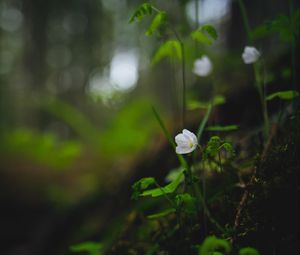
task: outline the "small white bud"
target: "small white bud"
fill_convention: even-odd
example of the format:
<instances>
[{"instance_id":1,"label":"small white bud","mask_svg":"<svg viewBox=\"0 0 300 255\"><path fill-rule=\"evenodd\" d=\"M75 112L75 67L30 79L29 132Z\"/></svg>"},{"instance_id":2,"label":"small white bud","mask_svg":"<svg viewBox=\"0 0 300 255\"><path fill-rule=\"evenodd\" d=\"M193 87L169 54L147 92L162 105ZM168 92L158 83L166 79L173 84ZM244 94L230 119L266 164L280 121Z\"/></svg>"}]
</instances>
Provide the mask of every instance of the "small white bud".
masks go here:
<instances>
[{"instance_id":1,"label":"small white bud","mask_svg":"<svg viewBox=\"0 0 300 255\"><path fill-rule=\"evenodd\" d=\"M199 76L205 76L209 75L212 71L212 64L209 58L205 55L201 57L203 58L197 59L195 60L193 70L194 73Z\"/></svg>"},{"instance_id":2,"label":"small white bud","mask_svg":"<svg viewBox=\"0 0 300 255\"><path fill-rule=\"evenodd\" d=\"M243 60L245 64L251 64L256 62L259 58L261 54L260 53L255 47L246 46L244 49L244 51L242 55Z\"/></svg>"}]
</instances>

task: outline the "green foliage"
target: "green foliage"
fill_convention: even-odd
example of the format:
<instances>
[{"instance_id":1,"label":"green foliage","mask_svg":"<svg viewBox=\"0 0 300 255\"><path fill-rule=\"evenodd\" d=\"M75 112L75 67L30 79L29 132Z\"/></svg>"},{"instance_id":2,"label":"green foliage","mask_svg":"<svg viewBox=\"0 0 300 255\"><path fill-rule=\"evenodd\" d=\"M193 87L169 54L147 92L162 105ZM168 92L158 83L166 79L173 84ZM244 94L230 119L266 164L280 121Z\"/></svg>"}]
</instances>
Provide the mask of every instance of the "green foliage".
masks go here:
<instances>
[{"instance_id":1,"label":"green foliage","mask_svg":"<svg viewBox=\"0 0 300 255\"><path fill-rule=\"evenodd\" d=\"M300 26L300 11L298 8L293 14L291 17L289 17L285 15L280 15L273 20L266 23L255 28L251 35L253 39L258 39L275 33L279 34L280 38L283 42L289 42L289 43L293 41L295 36L299 36Z\"/></svg>"},{"instance_id":2,"label":"green foliage","mask_svg":"<svg viewBox=\"0 0 300 255\"><path fill-rule=\"evenodd\" d=\"M84 242L79 244L73 245L70 248L70 250L75 253L80 253L85 252L90 255L101 255L102 253L103 247L102 243L92 242Z\"/></svg>"},{"instance_id":3,"label":"green foliage","mask_svg":"<svg viewBox=\"0 0 300 255\"><path fill-rule=\"evenodd\" d=\"M147 15L151 15L155 9L156 12L158 12L153 19L150 25L145 33L145 35L150 36L152 35L166 24L167 19L167 15L166 12L162 11L160 11L150 4L149 3L145 3L141 5L134 11L134 12L132 16L130 17L129 22L129 23L133 23L136 20L140 21Z\"/></svg>"},{"instance_id":4,"label":"green foliage","mask_svg":"<svg viewBox=\"0 0 300 255\"><path fill-rule=\"evenodd\" d=\"M205 44L206 45L212 45L213 41L206 35L201 31L197 30L195 32L194 30L191 34L192 39L193 39L198 42L201 43Z\"/></svg>"},{"instance_id":5,"label":"green foliage","mask_svg":"<svg viewBox=\"0 0 300 255\"><path fill-rule=\"evenodd\" d=\"M203 153L203 159L207 159L209 156L214 157L218 152L221 145L221 141L220 137L216 136L212 136L208 142L206 147Z\"/></svg>"},{"instance_id":6,"label":"green foliage","mask_svg":"<svg viewBox=\"0 0 300 255\"><path fill-rule=\"evenodd\" d=\"M139 152L142 148L148 144L155 130L155 120L151 117L151 113L149 113L149 101L145 100L137 100L122 108L118 113L116 113L109 124L107 129L100 133L99 142L101 148L101 152L105 154L105 158L108 160L112 160L116 158L128 156L130 157L136 153L140 153Z\"/></svg>"},{"instance_id":7,"label":"green foliage","mask_svg":"<svg viewBox=\"0 0 300 255\"><path fill-rule=\"evenodd\" d=\"M165 125L162 120L162 119L154 107L152 107L152 110L154 115L162 130L165 136L174 149L175 149L176 145L172 137L168 131Z\"/></svg>"},{"instance_id":8,"label":"green foliage","mask_svg":"<svg viewBox=\"0 0 300 255\"><path fill-rule=\"evenodd\" d=\"M231 143L227 142L224 142L222 145L222 146L225 150L226 151L232 154L234 154L234 150Z\"/></svg>"},{"instance_id":9,"label":"green foliage","mask_svg":"<svg viewBox=\"0 0 300 255\"><path fill-rule=\"evenodd\" d=\"M211 100L213 101L202 102L204 101L190 100L188 101L187 108L190 110L202 109L206 109L210 107L210 105L215 106L224 104L226 101L225 97L221 95L217 95Z\"/></svg>"},{"instance_id":10,"label":"green foliage","mask_svg":"<svg viewBox=\"0 0 300 255\"><path fill-rule=\"evenodd\" d=\"M251 247L246 247L241 249L240 248L239 255L260 255L258 251L255 249Z\"/></svg>"},{"instance_id":11,"label":"green foliage","mask_svg":"<svg viewBox=\"0 0 300 255\"><path fill-rule=\"evenodd\" d=\"M175 180L163 187L155 188L156 189L147 190L141 193L140 196L146 196L157 197L162 196L166 194L169 194L175 192L181 182L183 181L184 177L184 175L182 171L181 173Z\"/></svg>"},{"instance_id":12,"label":"green foliage","mask_svg":"<svg viewBox=\"0 0 300 255\"><path fill-rule=\"evenodd\" d=\"M154 56L152 59L152 64L156 64L160 62L163 59L167 57L170 58L172 58L180 60L182 59L182 52L180 42L176 40L168 40L160 46L154 55Z\"/></svg>"},{"instance_id":13,"label":"green foliage","mask_svg":"<svg viewBox=\"0 0 300 255\"><path fill-rule=\"evenodd\" d=\"M183 193L185 194L180 194L175 197L176 204L179 209L188 215L195 215L197 212L197 199L189 194L190 193Z\"/></svg>"},{"instance_id":14,"label":"green foliage","mask_svg":"<svg viewBox=\"0 0 300 255\"><path fill-rule=\"evenodd\" d=\"M155 219L159 218L164 217L172 213L175 213L176 211L176 209L174 208L170 208L166 209L158 213L150 215L147 216L148 219Z\"/></svg>"},{"instance_id":15,"label":"green foliage","mask_svg":"<svg viewBox=\"0 0 300 255\"><path fill-rule=\"evenodd\" d=\"M207 109L203 119L202 120L197 131L197 137L198 143L200 143L203 132L209 118L211 111L213 107L213 106L214 105L210 104ZM194 154L194 156L196 152L195 150Z\"/></svg>"},{"instance_id":16,"label":"green foliage","mask_svg":"<svg viewBox=\"0 0 300 255\"><path fill-rule=\"evenodd\" d=\"M160 11L162 12L157 13L153 20L152 21L148 29L145 34L148 36L150 36L158 30L158 29L162 27L166 24L167 16L166 12Z\"/></svg>"},{"instance_id":17,"label":"green foliage","mask_svg":"<svg viewBox=\"0 0 300 255\"><path fill-rule=\"evenodd\" d=\"M176 178L177 180L178 174L179 176L184 169L181 167L180 167L170 170L168 174L165 178L165 179L167 182L171 182L175 180Z\"/></svg>"},{"instance_id":18,"label":"green foliage","mask_svg":"<svg viewBox=\"0 0 300 255\"><path fill-rule=\"evenodd\" d=\"M0 150L3 153L12 155L16 156L44 165L52 167L58 169L62 169L72 164L76 158L80 155L81 151L81 144L77 141L65 141L64 143L60 142L58 138L53 134L49 133L41 134L35 132L28 129L17 129L6 132L3 138L1 139Z\"/></svg>"},{"instance_id":19,"label":"green foliage","mask_svg":"<svg viewBox=\"0 0 300 255\"><path fill-rule=\"evenodd\" d=\"M286 80L290 78L292 74L292 72L291 68L288 67L284 68L281 72L281 77Z\"/></svg>"},{"instance_id":20,"label":"green foliage","mask_svg":"<svg viewBox=\"0 0 300 255\"><path fill-rule=\"evenodd\" d=\"M145 177L136 182L132 185L132 199L136 199L140 196L143 191L143 190L147 189L150 185L156 184L156 180L152 177Z\"/></svg>"},{"instance_id":21,"label":"green foliage","mask_svg":"<svg viewBox=\"0 0 300 255\"><path fill-rule=\"evenodd\" d=\"M129 22L130 23L134 22L137 18L138 21L140 21L147 15L151 15L153 10L153 8L151 4L147 3L144 3L138 7L134 12L132 16L130 17Z\"/></svg>"},{"instance_id":22,"label":"green foliage","mask_svg":"<svg viewBox=\"0 0 300 255\"><path fill-rule=\"evenodd\" d=\"M228 125L226 126L210 126L206 128L207 131L216 132L225 132L237 130L240 127L237 125Z\"/></svg>"},{"instance_id":23,"label":"green foliage","mask_svg":"<svg viewBox=\"0 0 300 255\"><path fill-rule=\"evenodd\" d=\"M291 100L299 96L299 93L297 91L293 90L289 90L287 91L279 91L271 94L266 97L266 100L269 101L274 100L272 99L278 98L284 100Z\"/></svg>"},{"instance_id":24,"label":"green foliage","mask_svg":"<svg viewBox=\"0 0 300 255\"><path fill-rule=\"evenodd\" d=\"M207 33L212 39L217 40L218 36L217 32L214 26L206 24L207 25L203 25L201 28L202 33L203 32L207 32Z\"/></svg>"},{"instance_id":25,"label":"green foliage","mask_svg":"<svg viewBox=\"0 0 300 255\"><path fill-rule=\"evenodd\" d=\"M79 136L97 147L98 147L99 143L99 133L97 129L89 120L85 115L73 106L66 102L58 99L50 98L41 102L41 107L59 119L63 121L79 135Z\"/></svg>"},{"instance_id":26,"label":"green foliage","mask_svg":"<svg viewBox=\"0 0 300 255\"><path fill-rule=\"evenodd\" d=\"M225 142L220 139L220 137L216 136L212 136L208 142L206 147L203 152L203 160L207 160L210 157L214 157L219 153L222 148L227 152L234 154L234 151L232 146L229 142Z\"/></svg>"},{"instance_id":27,"label":"green foliage","mask_svg":"<svg viewBox=\"0 0 300 255\"><path fill-rule=\"evenodd\" d=\"M202 244L199 249L199 255L226 254L228 254L231 250L231 246L229 242L223 239L220 239L214 236L210 236L206 238Z\"/></svg>"},{"instance_id":28,"label":"green foliage","mask_svg":"<svg viewBox=\"0 0 300 255\"><path fill-rule=\"evenodd\" d=\"M200 43L202 43L206 45L212 45L212 44L218 37L216 29L211 25L204 25L191 33L191 38Z\"/></svg>"}]
</instances>

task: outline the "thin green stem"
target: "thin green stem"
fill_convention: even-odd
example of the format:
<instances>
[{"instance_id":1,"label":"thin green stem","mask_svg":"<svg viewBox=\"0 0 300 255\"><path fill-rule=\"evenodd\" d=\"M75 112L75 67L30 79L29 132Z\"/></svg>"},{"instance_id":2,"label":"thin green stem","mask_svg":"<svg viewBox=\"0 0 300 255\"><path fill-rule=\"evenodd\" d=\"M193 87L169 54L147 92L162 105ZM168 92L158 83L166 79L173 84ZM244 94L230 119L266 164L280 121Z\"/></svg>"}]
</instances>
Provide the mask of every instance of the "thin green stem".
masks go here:
<instances>
[{"instance_id":1,"label":"thin green stem","mask_svg":"<svg viewBox=\"0 0 300 255\"><path fill-rule=\"evenodd\" d=\"M257 90L259 94L262 111L264 127L263 129L264 131L264 140L267 141L269 133L269 121L268 117L267 106L265 98L265 85L262 80L261 75L259 71L258 66L255 62L252 68L254 68L255 78ZM243 0L238 0L239 5L243 21L244 27L246 31L248 42L248 43L252 44L253 42L251 34L251 30L248 17L245 6Z\"/></svg>"},{"instance_id":2,"label":"thin green stem","mask_svg":"<svg viewBox=\"0 0 300 255\"><path fill-rule=\"evenodd\" d=\"M255 75L256 85L257 90L259 94L260 101L262 109L263 118L263 122L264 128L263 127L264 133L264 140L267 141L269 133L269 122L267 108L267 103L265 99L265 85L263 81L262 80L259 70L258 65L255 63L253 66Z\"/></svg>"},{"instance_id":3,"label":"thin green stem","mask_svg":"<svg viewBox=\"0 0 300 255\"><path fill-rule=\"evenodd\" d=\"M182 74L182 83L183 87L182 92L183 90L182 97L182 126L184 129L186 121L185 119L186 111L186 84L185 65L185 51L183 42L175 29L169 24L169 28L174 34L176 38L179 42L180 43L181 55Z\"/></svg>"},{"instance_id":4,"label":"thin green stem","mask_svg":"<svg viewBox=\"0 0 300 255\"><path fill-rule=\"evenodd\" d=\"M152 5L152 10L157 11L155 12L160 13L162 11Z\"/></svg>"},{"instance_id":5,"label":"thin green stem","mask_svg":"<svg viewBox=\"0 0 300 255\"><path fill-rule=\"evenodd\" d=\"M168 131L165 125L160 116L154 107L152 107L152 112L153 110L154 115L158 122L164 134L175 151L176 147L176 145L171 135ZM188 164L184 158L181 154L177 154L178 159L181 165L184 169L186 169L188 168Z\"/></svg>"},{"instance_id":6,"label":"thin green stem","mask_svg":"<svg viewBox=\"0 0 300 255\"><path fill-rule=\"evenodd\" d=\"M199 0L195 0L195 30L198 29L199 25Z\"/></svg>"},{"instance_id":7,"label":"thin green stem","mask_svg":"<svg viewBox=\"0 0 300 255\"><path fill-rule=\"evenodd\" d=\"M185 55L184 44L181 42L180 41L182 56L182 83L183 87L182 104L182 122L183 128L185 127L186 119L186 86L185 69Z\"/></svg>"},{"instance_id":8,"label":"thin green stem","mask_svg":"<svg viewBox=\"0 0 300 255\"><path fill-rule=\"evenodd\" d=\"M210 212L202 195L198 187L197 189L197 197L199 198L203 208L203 210L205 214L211 223L215 225L217 229L223 233L224 235L226 232L226 231L212 216Z\"/></svg>"},{"instance_id":9,"label":"thin green stem","mask_svg":"<svg viewBox=\"0 0 300 255\"><path fill-rule=\"evenodd\" d=\"M220 151L218 151L218 159L220 167L221 172L223 172L223 165L222 164Z\"/></svg>"},{"instance_id":10,"label":"thin green stem","mask_svg":"<svg viewBox=\"0 0 300 255\"><path fill-rule=\"evenodd\" d=\"M243 0L238 0L239 5L243 21L244 26L246 31L247 37L249 43L252 43L251 29L250 26L249 21L246 10Z\"/></svg>"}]
</instances>

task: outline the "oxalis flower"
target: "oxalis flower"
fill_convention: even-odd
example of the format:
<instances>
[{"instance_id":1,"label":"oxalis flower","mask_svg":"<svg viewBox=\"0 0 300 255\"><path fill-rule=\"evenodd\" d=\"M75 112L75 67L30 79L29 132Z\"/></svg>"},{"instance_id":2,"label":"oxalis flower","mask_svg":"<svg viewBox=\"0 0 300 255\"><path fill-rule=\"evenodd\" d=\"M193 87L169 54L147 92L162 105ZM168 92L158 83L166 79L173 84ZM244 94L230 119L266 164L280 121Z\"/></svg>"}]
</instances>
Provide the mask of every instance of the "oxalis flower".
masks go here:
<instances>
[{"instance_id":1,"label":"oxalis flower","mask_svg":"<svg viewBox=\"0 0 300 255\"><path fill-rule=\"evenodd\" d=\"M255 47L247 46L244 49L244 51L242 55L243 60L245 64L251 64L256 62L259 58L261 54L260 53Z\"/></svg>"},{"instance_id":2,"label":"oxalis flower","mask_svg":"<svg viewBox=\"0 0 300 255\"><path fill-rule=\"evenodd\" d=\"M183 129L182 133L181 133L177 135L176 134L175 141L177 145L176 148L176 153L179 154L186 154L191 152L195 150L198 144L197 138L195 134L186 129Z\"/></svg>"},{"instance_id":3,"label":"oxalis flower","mask_svg":"<svg viewBox=\"0 0 300 255\"><path fill-rule=\"evenodd\" d=\"M209 58L205 55L201 57L203 58L197 59L195 60L193 70L194 73L199 76L206 76L210 74L212 70L212 64Z\"/></svg>"}]
</instances>

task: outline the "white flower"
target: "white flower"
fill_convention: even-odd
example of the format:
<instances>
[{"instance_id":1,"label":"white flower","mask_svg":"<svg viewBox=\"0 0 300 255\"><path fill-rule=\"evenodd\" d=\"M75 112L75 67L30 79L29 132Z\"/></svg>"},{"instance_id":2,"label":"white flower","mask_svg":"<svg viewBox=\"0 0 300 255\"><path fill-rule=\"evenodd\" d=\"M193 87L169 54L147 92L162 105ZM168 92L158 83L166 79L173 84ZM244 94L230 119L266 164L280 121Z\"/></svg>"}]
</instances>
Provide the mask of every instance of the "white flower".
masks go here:
<instances>
[{"instance_id":1,"label":"white flower","mask_svg":"<svg viewBox=\"0 0 300 255\"><path fill-rule=\"evenodd\" d=\"M197 75L202 76L206 76L210 74L212 70L212 64L209 58L205 55L201 57L203 58L197 59L196 59L194 63L193 72Z\"/></svg>"},{"instance_id":2,"label":"white flower","mask_svg":"<svg viewBox=\"0 0 300 255\"><path fill-rule=\"evenodd\" d=\"M175 141L177 145L176 148L176 153L179 154L186 154L191 152L195 150L198 144L197 138L195 134L186 129L183 129L182 133L181 133L177 135L176 134Z\"/></svg>"},{"instance_id":3,"label":"white flower","mask_svg":"<svg viewBox=\"0 0 300 255\"><path fill-rule=\"evenodd\" d=\"M246 46L244 49L244 51L242 55L243 60L245 64L251 64L257 61L259 58L261 54L260 53L255 47Z\"/></svg>"}]
</instances>

